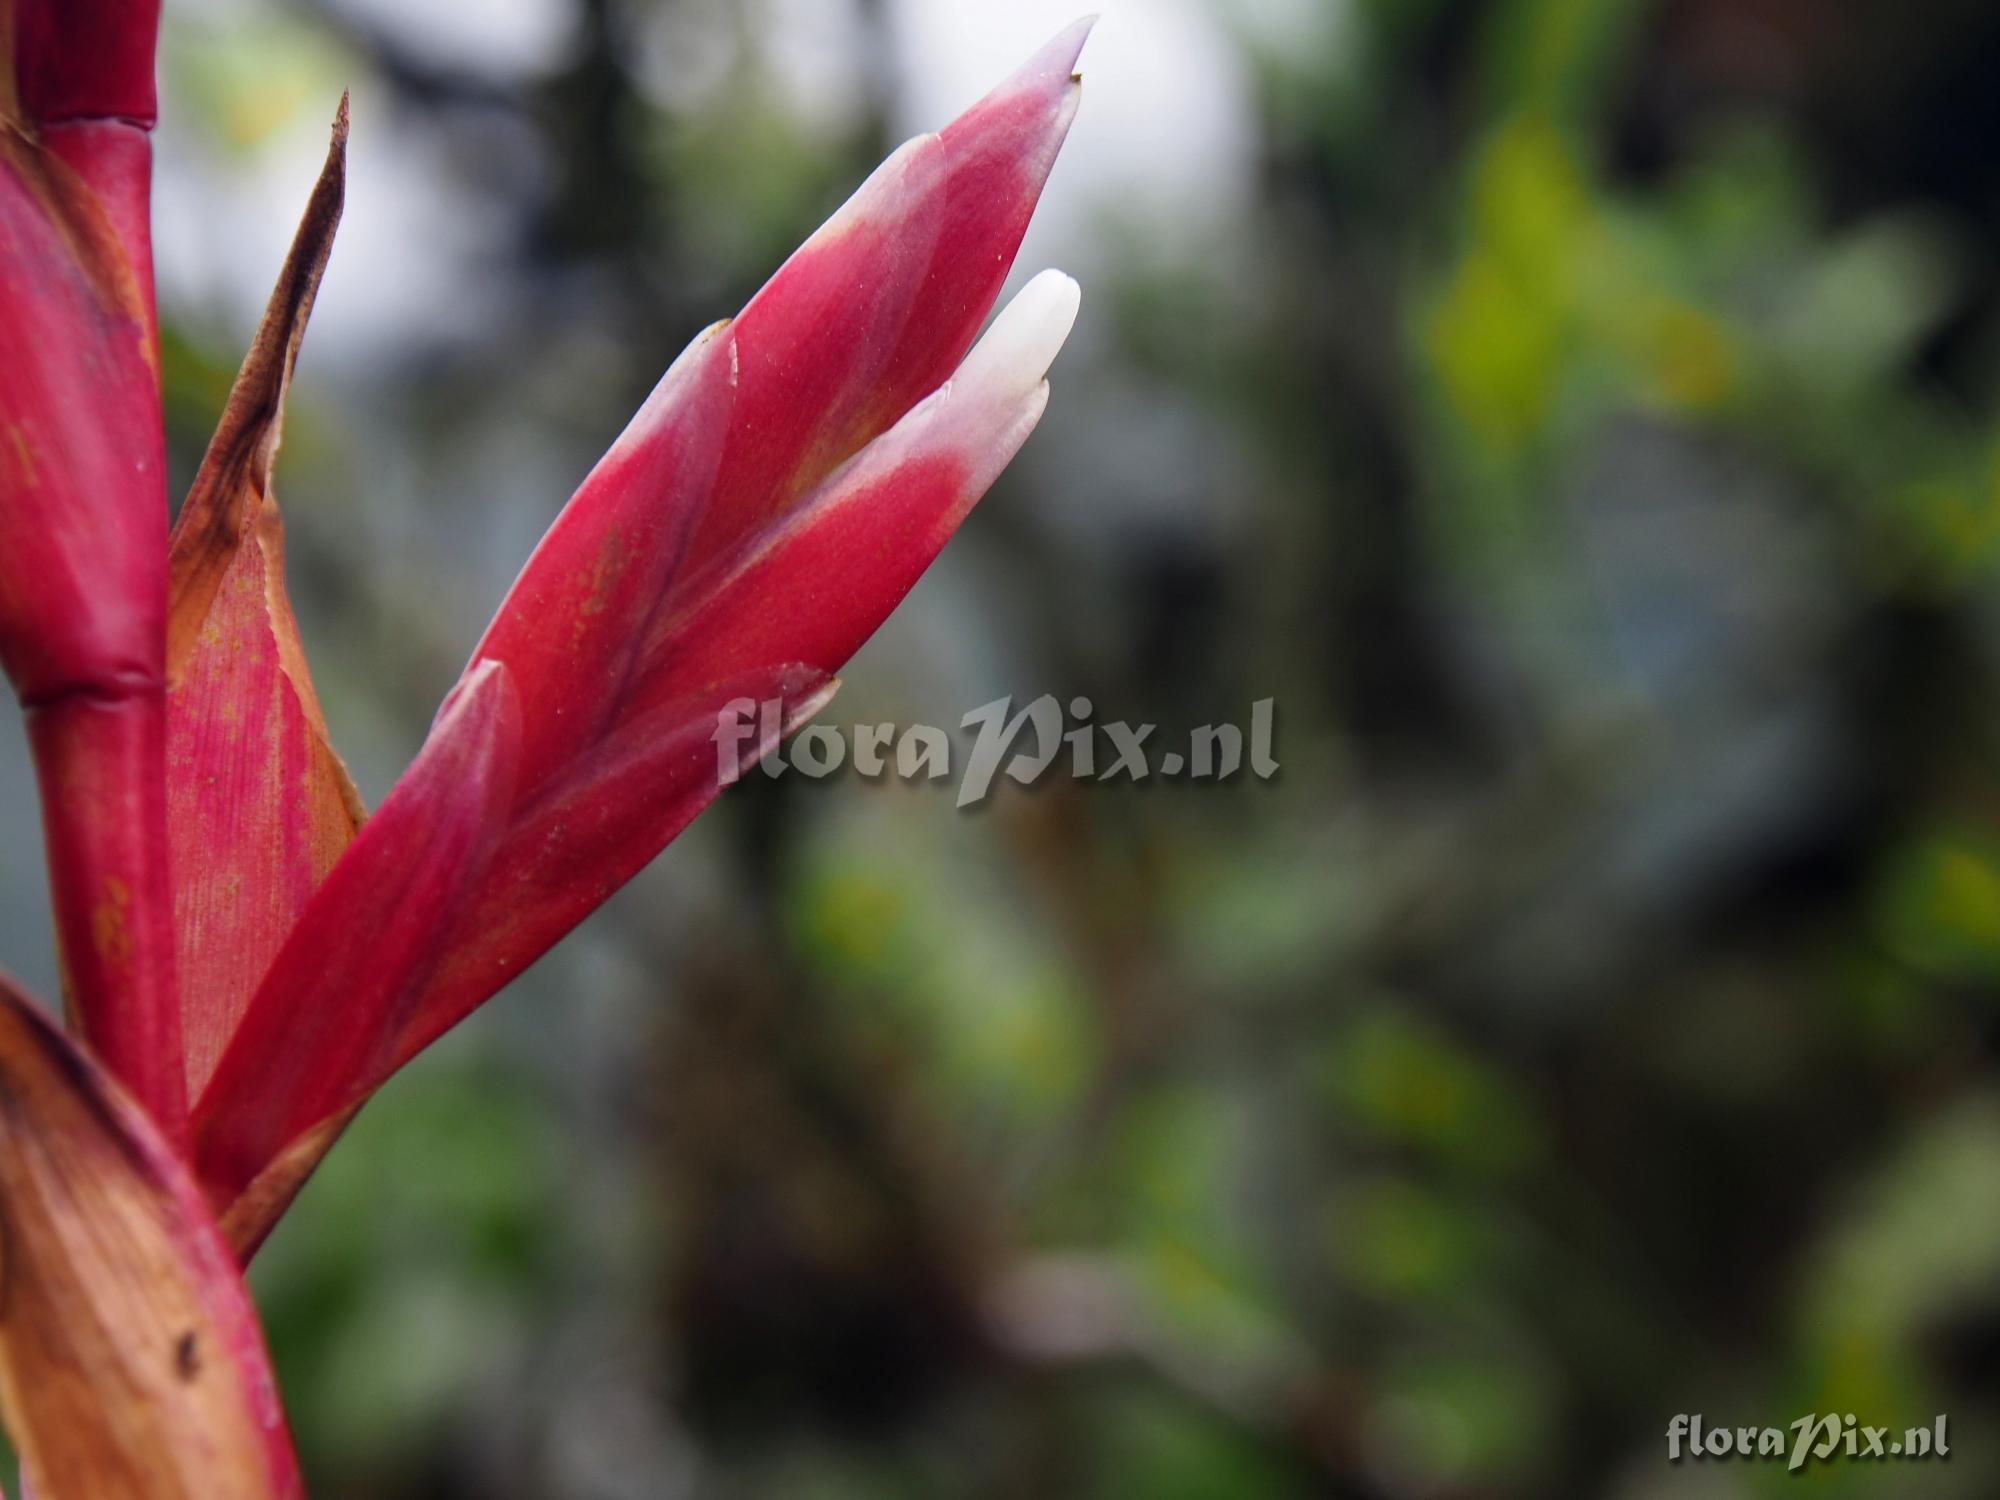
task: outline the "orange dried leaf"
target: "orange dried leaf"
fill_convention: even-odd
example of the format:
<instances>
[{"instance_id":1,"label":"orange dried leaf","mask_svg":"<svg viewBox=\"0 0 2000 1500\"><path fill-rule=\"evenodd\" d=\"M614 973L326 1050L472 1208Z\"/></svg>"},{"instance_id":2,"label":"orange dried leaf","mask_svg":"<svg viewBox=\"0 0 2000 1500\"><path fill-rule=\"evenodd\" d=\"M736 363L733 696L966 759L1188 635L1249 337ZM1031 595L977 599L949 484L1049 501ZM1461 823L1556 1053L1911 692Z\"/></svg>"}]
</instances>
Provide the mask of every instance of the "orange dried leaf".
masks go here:
<instances>
[{"instance_id":1,"label":"orange dried leaf","mask_svg":"<svg viewBox=\"0 0 2000 1500\"><path fill-rule=\"evenodd\" d=\"M0 979L0 1223L4 1223L5 1298L0 1303L0 1407L38 1500L274 1500L303 1494L261 1334L239 1273L184 1167L140 1108L11 986Z\"/></svg>"},{"instance_id":2,"label":"orange dried leaf","mask_svg":"<svg viewBox=\"0 0 2000 1500\"><path fill-rule=\"evenodd\" d=\"M352 838L362 816L359 797L330 744L283 584L283 531L270 482L289 381L343 206L348 105L343 97L326 163L211 445L171 537L167 658L170 681L167 756L177 957L184 999L183 1029L189 1085L197 1093L212 1072L254 991L300 911Z\"/></svg>"}]
</instances>

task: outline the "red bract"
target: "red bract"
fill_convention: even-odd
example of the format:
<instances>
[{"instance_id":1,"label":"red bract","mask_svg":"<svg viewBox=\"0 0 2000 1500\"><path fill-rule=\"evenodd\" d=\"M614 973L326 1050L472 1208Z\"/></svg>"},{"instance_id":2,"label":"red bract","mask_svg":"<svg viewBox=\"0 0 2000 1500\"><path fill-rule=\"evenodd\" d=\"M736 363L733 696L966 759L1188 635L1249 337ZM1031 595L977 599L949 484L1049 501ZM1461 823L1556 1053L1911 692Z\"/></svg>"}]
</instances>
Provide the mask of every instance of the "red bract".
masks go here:
<instances>
[{"instance_id":1,"label":"red bract","mask_svg":"<svg viewBox=\"0 0 2000 1500\"><path fill-rule=\"evenodd\" d=\"M705 332L673 367L537 548L474 654L473 667L505 665L520 702L521 749L497 838L454 915L430 926L422 980L386 1012L395 1034L380 1051L272 1049L297 1015L344 1010L333 952L375 939L330 883L308 907L195 1109L196 1163L221 1212L310 1124L309 1111L278 1115L261 1098L275 1074L304 1097L344 1109L513 978L657 854L720 791L712 734L722 707L739 698L785 700L784 733L824 703L836 672L899 602L1033 427L1045 400L1042 377L1075 316L1075 285L1059 275L1037 283L968 360L965 350L992 305L1077 103L1074 62L1089 27L1074 27L947 131L903 146L773 278L737 319ZM458 816L449 787L436 799L392 798L346 858L358 886L395 883L406 851ZM309 1161L293 1154L270 1201L280 1207Z\"/></svg>"},{"instance_id":2,"label":"red bract","mask_svg":"<svg viewBox=\"0 0 2000 1500\"><path fill-rule=\"evenodd\" d=\"M205 1097L228 1101L227 1128L202 1134L198 1160L224 1208L283 1147L346 1105L357 1093L349 1081L385 1071L388 1051L441 951L436 937L453 923L503 831L517 777L522 707L505 667L493 662L468 677L448 702L418 758L303 912L225 1053Z\"/></svg>"},{"instance_id":3,"label":"red bract","mask_svg":"<svg viewBox=\"0 0 2000 1500\"><path fill-rule=\"evenodd\" d=\"M155 6L118 0L0 0L0 311L10 356L0 363L0 661L26 705L45 805L54 902L68 989L86 1040L144 1107L143 1115L0 990L0 1214L41 1213L33 1293L111 1327L117 1277L151 1288L128 1310L142 1329L153 1296L218 1346L218 1406L186 1417L222 1445L216 1496L291 1494L297 1483L234 1269L216 1269L216 1244L247 1259L359 1106L384 1078L522 971L669 843L726 785L716 728L739 699L774 705L744 737L738 771L829 701L840 668L894 608L1034 428L1048 399L1044 376L1076 316L1076 284L1053 272L1036 279L975 347L1078 103L1073 65L1090 27L1074 26L956 123L899 149L740 313L694 341L570 501L506 597L413 764L369 821L331 745L283 586L283 532L271 483L286 390L341 210L347 107L291 253L172 538L166 537L146 206ZM0 1319L0 1403L31 1456L41 1500L135 1494L145 1462L171 1475L192 1460L155 1426L89 1408L92 1381L144 1390L160 1353ZM102 1188L124 1230L51 1207L49 1150Z\"/></svg>"}]
</instances>

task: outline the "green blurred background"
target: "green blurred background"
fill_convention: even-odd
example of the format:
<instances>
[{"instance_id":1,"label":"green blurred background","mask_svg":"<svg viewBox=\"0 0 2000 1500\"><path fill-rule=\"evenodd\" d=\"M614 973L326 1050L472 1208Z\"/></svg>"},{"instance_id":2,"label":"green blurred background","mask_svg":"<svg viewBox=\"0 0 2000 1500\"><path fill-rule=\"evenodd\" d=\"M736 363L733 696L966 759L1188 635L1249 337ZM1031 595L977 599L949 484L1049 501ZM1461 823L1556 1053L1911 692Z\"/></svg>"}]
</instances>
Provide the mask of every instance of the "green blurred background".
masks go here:
<instances>
[{"instance_id":1,"label":"green blurred background","mask_svg":"<svg viewBox=\"0 0 2000 1500\"><path fill-rule=\"evenodd\" d=\"M383 1092L269 1245L254 1278L318 1500L745 1497L1990 1497L2000 1476L2000 10L1972 0L1106 0L1076 130L1015 279L1055 261L1085 281L1085 312L1042 430L898 617L854 663L830 721L950 724L996 697L1075 696L1169 736L1278 700L1280 777L1207 786L1008 785L971 815L937 787L753 777L558 952ZM336 740L379 800L541 528L687 337L740 302L903 134L941 124L1073 14L1048 0L168 0L158 214L170 440L184 488L305 196L342 86L356 101L350 208L302 364L279 475L295 596ZM1948 1464L1669 1464L1673 1414L1772 1427L1817 1410L1896 1428L1951 1416ZM0 741L0 924L10 965L53 989L18 724Z\"/></svg>"}]
</instances>

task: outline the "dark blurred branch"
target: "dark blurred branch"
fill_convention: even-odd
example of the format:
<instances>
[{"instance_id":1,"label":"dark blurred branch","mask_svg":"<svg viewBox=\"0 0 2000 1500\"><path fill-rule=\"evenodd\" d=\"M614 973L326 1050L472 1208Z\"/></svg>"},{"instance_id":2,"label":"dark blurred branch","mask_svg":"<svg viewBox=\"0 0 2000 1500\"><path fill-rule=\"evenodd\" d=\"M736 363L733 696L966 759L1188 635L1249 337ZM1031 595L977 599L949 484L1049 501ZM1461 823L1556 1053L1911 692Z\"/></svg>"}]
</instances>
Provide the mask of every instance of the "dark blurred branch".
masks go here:
<instances>
[{"instance_id":1,"label":"dark blurred branch","mask_svg":"<svg viewBox=\"0 0 2000 1500\"><path fill-rule=\"evenodd\" d=\"M288 0L294 9L310 18L345 45L365 57L400 99L427 108L469 107L520 110L526 106L521 94L472 70L444 65L420 56L398 42L387 29L352 14L339 0Z\"/></svg>"}]
</instances>

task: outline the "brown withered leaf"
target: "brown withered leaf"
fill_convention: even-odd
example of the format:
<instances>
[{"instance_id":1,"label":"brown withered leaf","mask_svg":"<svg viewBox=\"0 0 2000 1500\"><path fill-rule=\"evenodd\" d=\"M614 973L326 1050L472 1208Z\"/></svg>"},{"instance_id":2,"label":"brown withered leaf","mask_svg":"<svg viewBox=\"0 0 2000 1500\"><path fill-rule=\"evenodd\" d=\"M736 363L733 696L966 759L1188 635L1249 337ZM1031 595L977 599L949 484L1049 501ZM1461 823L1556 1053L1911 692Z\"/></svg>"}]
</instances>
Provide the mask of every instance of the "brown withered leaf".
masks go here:
<instances>
[{"instance_id":1,"label":"brown withered leaf","mask_svg":"<svg viewBox=\"0 0 2000 1500\"><path fill-rule=\"evenodd\" d=\"M141 1110L18 991L0 978L0 1347L0 1406L36 1500L271 1500L303 1494L288 1433L255 1315L232 1258L185 1169Z\"/></svg>"},{"instance_id":2,"label":"brown withered leaf","mask_svg":"<svg viewBox=\"0 0 2000 1500\"><path fill-rule=\"evenodd\" d=\"M290 380L344 202L348 105L343 96L325 163L269 304L170 541L168 787L176 934L189 1094L197 1097L298 912L351 839L363 816L359 795L331 746L283 582L283 530L271 482Z\"/></svg>"},{"instance_id":3,"label":"brown withered leaf","mask_svg":"<svg viewBox=\"0 0 2000 1500\"><path fill-rule=\"evenodd\" d=\"M282 433L283 406L300 347L344 207L349 104L344 94L333 124L328 154L266 309L170 539L168 675L177 677L195 647L216 593L262 501L269 497L271 472Z\"/></svg>"}]
</instances>

